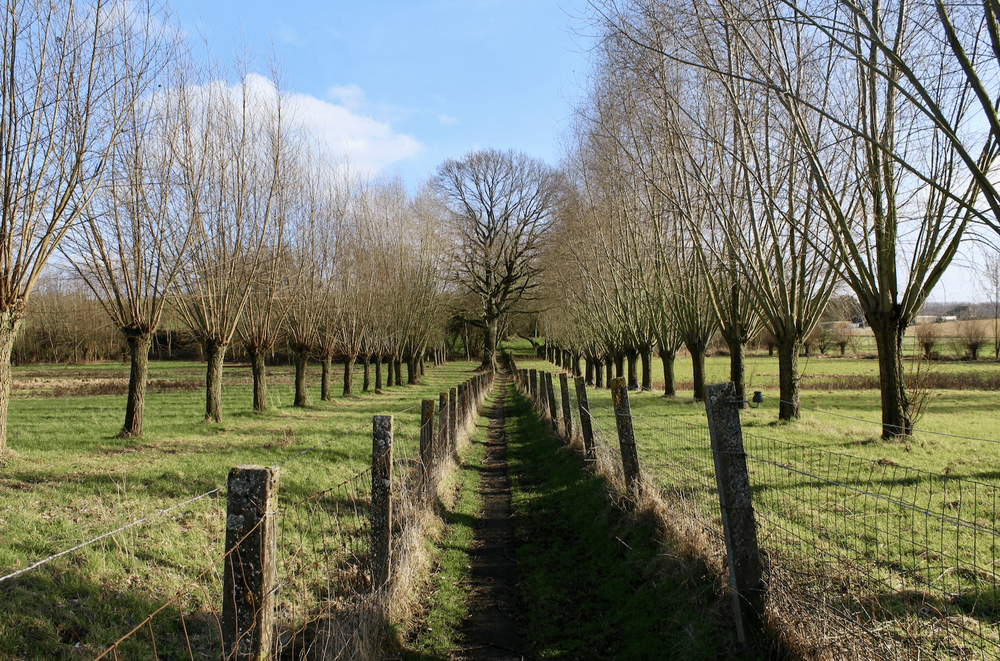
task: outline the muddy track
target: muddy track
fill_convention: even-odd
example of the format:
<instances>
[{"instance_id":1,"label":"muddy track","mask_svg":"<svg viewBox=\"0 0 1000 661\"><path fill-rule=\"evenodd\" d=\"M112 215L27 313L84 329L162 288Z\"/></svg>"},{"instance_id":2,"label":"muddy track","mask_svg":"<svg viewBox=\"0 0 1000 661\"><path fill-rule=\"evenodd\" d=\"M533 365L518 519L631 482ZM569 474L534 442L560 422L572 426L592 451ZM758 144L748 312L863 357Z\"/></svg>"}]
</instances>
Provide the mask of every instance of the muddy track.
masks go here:
<instances>
[{"instance_id":1,"label":"muddy track","mask_svg":"<svg viewBox=\"0 0 1000 661\"><path fill-rule=\"evenodd\" d=\"M504 430L506 395L510 377L502 373L497 380L497 395L490 416L480 486L480 509L477 515L469 581L468 614L460 630L462 646L457 652L457 658L469 661L504 661L525 659L524 640L517 618L517 584L513 529L511 523L510 484L507 468L507 446Z\"/></svg>"}]
</instances>

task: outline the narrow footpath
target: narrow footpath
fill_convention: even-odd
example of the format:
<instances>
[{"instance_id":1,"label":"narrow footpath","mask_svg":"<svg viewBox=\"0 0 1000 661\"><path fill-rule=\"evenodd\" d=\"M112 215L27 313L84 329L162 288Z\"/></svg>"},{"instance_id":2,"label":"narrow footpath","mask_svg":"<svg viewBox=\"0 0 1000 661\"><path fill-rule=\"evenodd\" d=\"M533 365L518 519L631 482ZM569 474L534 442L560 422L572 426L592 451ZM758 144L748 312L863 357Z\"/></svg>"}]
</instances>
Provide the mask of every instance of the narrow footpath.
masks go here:
<instances>
[{"instance_id":1,"label":"narrow footpath","mask_svg":"<svg viewBox=\"0 0 1000 661\"><path fill-rule=\"evenodd\" d=\"M518 611L516 565L513 528L511 522L511 494L508 473L505 422L506 391L510 383L510 376L504 372L496 382L499 395L495 398L485 442L486 453L482 464L480 488L481 507L476 520L473 547L470 559L469 594L467 604L470 612L459 630L462 643L459 658L471 661L502 661L524 659L524 642L516 616Z\"/></svg>"}]
</instances>

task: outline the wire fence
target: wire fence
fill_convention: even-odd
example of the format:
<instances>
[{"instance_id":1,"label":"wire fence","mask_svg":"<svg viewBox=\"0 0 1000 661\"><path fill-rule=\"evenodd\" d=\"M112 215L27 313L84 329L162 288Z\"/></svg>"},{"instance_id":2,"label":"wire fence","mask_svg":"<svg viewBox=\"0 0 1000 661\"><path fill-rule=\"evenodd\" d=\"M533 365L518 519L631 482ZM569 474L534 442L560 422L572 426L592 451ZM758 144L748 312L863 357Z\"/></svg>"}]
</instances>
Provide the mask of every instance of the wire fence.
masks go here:
<instances>
[{"instance_id":1,"label":"wire fence","mask_svg":"<svg viewBox=\"0 0 1000 661\"><path fill-rule=\"evenodd\" d=\"M366 658L357 651L377 649L388 628L385 609L373 596L371 545L372 469L367 468L334 484L302 495L301 489L277 490L276 506L261 521L268 520L275 550L274 584L263 599L273 602L274 622L267 637L270 659L316 659ZM1 576L0 589L28 592L34 580L50 581L62 571L60 563L43 576L31 576L60 558L72 564L82 549L93 546L99 559L110 551L131 547L132 563L141 574L145 562L162 562L143 549L155 543L157 519L170 524L198 519L190 534L205 538L201 549L169 571L178 578L170 588L144 585L138 575L134 586L145 596L120 603L120 595L108 595L116 602L106 607L122 612L121 628L109 636L109 622L69 640L64 633L61 641L73 648L72 658L107 659L212 659L227 658L226 621L222 601L226 569L243 561L236 556L241 543L262 531L262 522L243 532L235 547L221 543L231 525L216 503L208 514L191 511L197 500L231 494L224 484L202 494L141 517ZM409 545L422 544L421 510L427 504L421 496L429 471L415 451L422 424L418 417L403 415L421 406L420 402L394 413L392 472L393 532L396 538L410 536ZM347 436L372 434L371 418L364 423L294 454L266 470L287 476L295 473L293 461ZM483 378L466 382L465 414L457 420L457 431L464 437L488 384ZM392 563L407 568L405 540L396 539ZM432 464L449 457L436 436ZM85 601L74 607L89 610L93 605ZM157 566L159 576L165 568Z\"/></svg>"},{"instance_id":2,"label":"wire fence","mask_svg":"<svg viewBox=\"0 0 1000 661\"><path fill-rule=\"evenodd\" d=\"M754 513L767 590L765 622L782 631L782 642L806 658L853 659L1000 659L1000 595L997 570L997 484L910 468L888 459L872 459L786 442L752 428L742 430ZM713 452L707 420L692 421L689 409L682 412L687 419L668 413L663 406L633 407L631 416L645 479L656 487L665 504L669 531L687 536L686 545L720 573L719 585L729 585ZM594 444L612 461L619 461L613 411L599 390L590 396L589 416L594 427Z\"/></svg>"}]
</instances>

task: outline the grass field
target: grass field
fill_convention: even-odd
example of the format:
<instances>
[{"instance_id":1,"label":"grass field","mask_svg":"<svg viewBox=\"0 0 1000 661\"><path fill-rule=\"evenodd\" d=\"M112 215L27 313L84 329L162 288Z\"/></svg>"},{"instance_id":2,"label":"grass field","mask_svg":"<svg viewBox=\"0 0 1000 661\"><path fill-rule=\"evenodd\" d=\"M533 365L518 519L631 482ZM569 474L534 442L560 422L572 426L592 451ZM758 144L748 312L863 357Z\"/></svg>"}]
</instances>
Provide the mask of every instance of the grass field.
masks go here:
<instances>
[{"instance_id":1,"label":"grass field","mask_svg":"<svg viewBox=\"0 0 1000 661\"><path fill-rule=\"evenodd\" d=\"M775 585L794 583L827 609L858 616L867 628L882 633L871 638L867 654L884 647L892 657L899 652L895 644L906 639L925 651L944 658L994 658L999 637L995 617L1000 610L996 523L1000 473L996 459L1000 437L995 391L939 390L931 392L917 435L888 443L880 439L879 393L874 390L803 390L801 421L778 423L776 394L758 381L756 387L765 391L765 404L741 415L760 541L775 573L770 577ZM721 526L704 404L692 401L690 391L668 399L654 392L629 393L639 459L644 471L681 510L698 512L696 526ZM613 449L618 444L609 390L589 389L591 408L599 436ZM874 361L836 359L824 364L824 372L863 378L878 368ZM728 360L711 359L708 382L727 380ZM788 622L823 621L837 626L837 618L818 618L815 611L790 614ZM766 377L770 368L766 357L748 360L748 372ZM948 369L997 370L996 364L952 363ZM521 359L518 368L556 369L541 361ZM777 612L804 608L801 599L776 604ZM773 597L787 596L791 591L774 590ZM836 635L855 637L862 629ZM719 549L705 548L704 552L714 557ZM818 638L835 635L824 630Z\"/></svg>"},{"instance_id":2,"label":"grass field","mask_svg":"<svg viewBox=\"0 0 1000 661\"><path fill-rule=\"evenodd\" d=\"M292 409L292 368L271 368L269 391L272 411L264 415L252 414L249 367L225 368L222 425L204 425L203 365L191 363L151 363L150 382L164 384L147 395L145 437L128 441L116 438L124 414L125 396L116 394L87 395L70 393L105 392L127 377L127 365L17 367L14 372L15 392L9 411L9 452L3 457L0 481L0 576L122 525L224 485L228 471L236 465L286 463L281 469L279 503L295 503L367 468L371 453L371 415L396 413L395 424L396 452L413 456L418 443L419 402L467 379L477 365L463 362L428 368L421 385L386 388L384 392L319 402L319 366L310 366L310 406ZM225 497L217 492L145 525L122 532L0 585L0 659L90 659L222 555ZM188 623L193 629L216 626L208 621ZM222 588L213 584L206 591L206 600ZM361 391L361 370L357 370L356 393ZM340 392L339 370L333 392ZM212 659L218 647L203 652ZM211 572L207 580L218 581L220 577Z\"/></svg>"}]
</instances>

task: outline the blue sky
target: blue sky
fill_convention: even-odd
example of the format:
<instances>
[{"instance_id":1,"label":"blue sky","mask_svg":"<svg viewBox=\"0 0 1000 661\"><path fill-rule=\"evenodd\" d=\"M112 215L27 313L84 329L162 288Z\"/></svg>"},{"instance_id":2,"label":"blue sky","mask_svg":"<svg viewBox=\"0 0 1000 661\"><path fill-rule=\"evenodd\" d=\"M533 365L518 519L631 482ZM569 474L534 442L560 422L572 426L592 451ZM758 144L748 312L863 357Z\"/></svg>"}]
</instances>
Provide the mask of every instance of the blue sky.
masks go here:
<instances>
[{"instance_id":1,"label":"blue sky","mask_svg":"<svg viewBox=\"0 0 1000 661\"><path fill-rule=\"evenodd\" d=\"M266 55L273 50L283 61L288 88L300 95L299 103L325 127L325 135L332 144L346 146L353 163L370 170L380 165L400 170L412 190L429 177L440 162L478 148L517 149L556 165L560 157L560 141L587 69L586 45L572 34L585 3L581 0L553 2L514 0L387 2L210 1L174 0L172 6L187 33L206 35L213 53L224 62L241 42Z\"/></svg>"},{"instance_id":2,"label":"blue sky","mask_svg":"<svg viewBox=\"0 0 1000 661\"><path fill-rule=\"evenodd\" d=\"M215 56L224 61L246 44L265 57L273 50L283 62L286 88L295 93L297 105L336 150L349 152L352 165L371 171L384 167L400 171L411 190L416 190L446 158L457 158L476 148L515 149L557 165L561 155L560 143L588 71L587 41L576 35L587 0L446 0L375 2L325 2L257 0L171 0L183 28L193 36L204 34ZM931 300L957 302L983 298L971 264L981 259L969 245L931 295Z\"/></svg>"}]
</instances>

